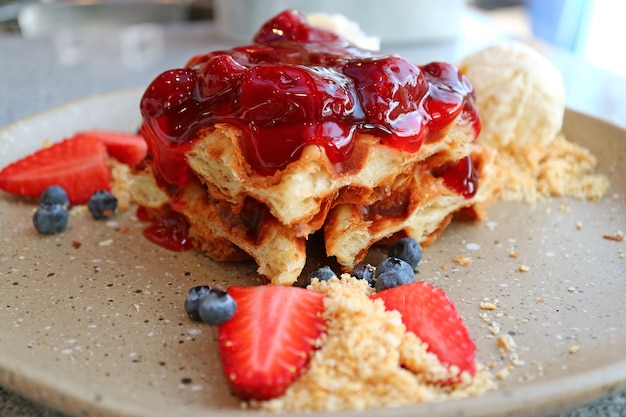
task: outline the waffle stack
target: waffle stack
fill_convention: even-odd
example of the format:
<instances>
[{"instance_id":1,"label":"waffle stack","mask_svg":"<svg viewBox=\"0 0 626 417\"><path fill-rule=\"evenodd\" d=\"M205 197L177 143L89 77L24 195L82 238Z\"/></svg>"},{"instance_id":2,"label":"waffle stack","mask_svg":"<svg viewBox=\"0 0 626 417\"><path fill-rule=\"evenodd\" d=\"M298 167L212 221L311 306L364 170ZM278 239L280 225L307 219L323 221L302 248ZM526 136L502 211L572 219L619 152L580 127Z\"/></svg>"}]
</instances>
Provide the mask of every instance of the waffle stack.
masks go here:
<instances>
[{"instance_id":1,"label":"waffle stack","mask_svg":"<svg viewBox=\"0 0 626 417\"><path fill-rule=\"evenodd\" d=\"M473 90L465 78L451 65L438 63L423 67L407 66L405 61L358 50L336 34L309 27L295 12L285 12L264 25L252 45L193 58L173 80L187 79L187 84L171 88L177 81L154 80L141 101L144 118L142 132L149 145L149 157L136 170L131 190L136 201L156 214L172 212L184 214L194 246L219 262L254 258L260 274L273 284L290 285L297 280L305 266L307 240L313 233L323 233L326 255L335 258L348 273L374 244L409 235L428 245L436 238L459 210L481 219L485 206L497 196L499 185L494 166L495 151L473 143L481 127L473 105ZM251 81L239 78L227 93L237 90L228 102L229 113L222 112L226 101L201 95L206 88L206 70L217 67L216 62L227 62L246 78L269 68L272 74L290 74L291 70L314 74L306 84L298 76L281 94L257 99L272 111L278 106L272 100L287 100L277 108L287 108L282 117L273 116L271 123L261 119L268 111L259 104L245 106L243 86ZM300 141L280 166L260 171L255 161L258 126L277 134L296 131ZM321 100L317 88L336 95L335 80L344 80L347 100L340 117L330 111L331 126L349 126L344 141L337 140L330 145L346 144L339 158L329 146L328 131L324 114L327 101ZM377 77L361 78L345 68L359 68L374 63L381 74L391 74L394 83L377 84ZM293 109L300 111L308 101L321 105L321 111L309 110L311 121L292 118ZM184 165L182 180L164 174L173 164ZM188 108L204 109L190 116ZM327 67L339 74L328 78ZM315 78L319 73L326 77L320 82ZM369 91L379 85L392 87ZM386 119L380 123L381 107ZM264 89L255 88L257 97ZM267 35L281 33L278 39ZM293 142L287 134L285 142Z\"/></svg>"}]
</instances>

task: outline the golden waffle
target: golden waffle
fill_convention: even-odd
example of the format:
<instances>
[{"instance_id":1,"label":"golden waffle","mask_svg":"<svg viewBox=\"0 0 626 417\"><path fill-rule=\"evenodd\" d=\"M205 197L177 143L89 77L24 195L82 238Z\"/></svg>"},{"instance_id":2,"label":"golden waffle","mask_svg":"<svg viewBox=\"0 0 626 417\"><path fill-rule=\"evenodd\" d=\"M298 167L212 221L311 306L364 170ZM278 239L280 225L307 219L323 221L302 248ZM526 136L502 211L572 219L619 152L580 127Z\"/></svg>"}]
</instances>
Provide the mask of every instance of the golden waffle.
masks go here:
<instances>
[{"instance_id":1,"label":"golden waffle","mask_svg":"<svg viewBox=\"0 0 626 417\"><path fill-rule=\"evenodd\" d=\"M333 257L348 271L363 258L370 247L377 242L402 234L413 237L426 244L434 240L449 222L453 213L465 208L476 207L476 211L495 197L499 188L493 166L494 150L472 144L473 136L464 122L460 121L446 135L423 145L419 152L410 154L377 143L376 138L370 135L361 138L354 163L345 172L337 174L318 147L308 147L299 160L271 177L262 176L247 168L238 145L236 127L220 125L202 131L203 135L187 154L190 167L198 179L178 189L174 198L169 198L163 189L157 186L149 168L135 173L131 191L138 204L157 210L169 205L187 218L194 246L216 260L225 261L238 261L250 256L258 264L258 272L273 283L289 285L296 281L306 263L306 242L309 235L323 228L327 255ZM447 187L441 178L435 178L430 171L448 161L455 161L469 154L470 150L480 181L478 191L472 198L466 198ZM400 214L395 206L406 206Z\"/></svg>"}]
</instances>

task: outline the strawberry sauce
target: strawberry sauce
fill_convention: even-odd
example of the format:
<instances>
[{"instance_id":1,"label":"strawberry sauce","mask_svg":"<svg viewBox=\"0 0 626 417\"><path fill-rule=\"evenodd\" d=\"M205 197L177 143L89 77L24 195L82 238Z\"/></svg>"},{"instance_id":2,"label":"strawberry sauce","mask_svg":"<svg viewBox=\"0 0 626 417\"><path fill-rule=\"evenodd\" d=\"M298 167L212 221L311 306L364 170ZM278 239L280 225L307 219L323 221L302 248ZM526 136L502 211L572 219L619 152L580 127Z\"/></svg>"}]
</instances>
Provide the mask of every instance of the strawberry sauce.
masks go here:
<instances>
[{"instance_id":1,"label":"strawberry sauce","mask_svg":"<svg viewBox=\"0 0 626 417\"><path fill-rule=\"evenodd\" d=\"M178 252L189 250L193 247L192 242L188 235L188 231L189 227L183 215L173 212L167 215L157 219L146 219L151 222L144 230L143 234L147 239L156 244L167 249Z\"/></svg>"},{"instance_id":2,"label":"strawberry sauce","mask_svg":"<svg viewBox=\"0 0 626 417\"><path fill-rule=\"evenodd\" d=\"M454 163L445 165L434 170L433 171L433 176L442 178L447 187L462 195L467 198L471 198L476 193L478 184L478 177L471 158L468 156Z\"/></svg>"},{"instance_id":3,"label":"strawberry sauce","mask_svg":"<svg viewBox=\"0 0 626 417\"><path fill-rule=\"evenodd\" d=\"M148 159L159 182L163 184L181 185L189 181L185 153L193 143L199 129L220 122L235 125L245 133L241 145L247 161L259 175L272 175L299 157L304 147L311 145L321 146L332 163L338 164L350 158L357 132L370 132L378 136L383 144L408 152L417 152L424 140L438 137L460 114L471 123L477 136L481 125L474 107L474 91L468 80L453 65L437 62L419 67L400 57L358 49L333 32L309 26L302 14L286 10L262 26L250 45L193 57L184 68L166 71L157 77L146 90L141 102L144 125L141 131L149 146ZM456 190L465 195L467 190Z\"/></svg>"}]
</instances>

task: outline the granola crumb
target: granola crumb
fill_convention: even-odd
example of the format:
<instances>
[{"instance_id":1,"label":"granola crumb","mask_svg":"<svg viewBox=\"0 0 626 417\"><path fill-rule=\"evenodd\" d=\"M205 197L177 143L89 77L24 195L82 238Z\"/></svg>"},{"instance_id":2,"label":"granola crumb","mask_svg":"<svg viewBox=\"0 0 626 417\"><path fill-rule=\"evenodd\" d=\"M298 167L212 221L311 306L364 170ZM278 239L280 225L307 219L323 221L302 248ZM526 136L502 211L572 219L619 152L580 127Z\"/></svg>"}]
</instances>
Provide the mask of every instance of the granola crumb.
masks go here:
<instances>
[{"instance_id":1,"label":"granola crumb","mask_svg":"<svg viewBox=\"0 0 626 417\"><path fill-rule=\"evenodd\" d=\"M469 266L471 263L471 258L468 257L464 255L458 255L454 257L453 262L455 262L457 264L464 266Z\"/></svg>"},{"instance_id":2,"label":"granola crumb","mask_svg":"<svg viewBox=\"0 0 626 417\"><path fill-rule=\"evenodd\" d=\"M98 245L102 247L109 246L110 246L114 243L113 239L106 239L99 242Z\"/></svg>"},{"instance_id":3,"label":"granola crumb","mask_svg":"<svg viewBox=\"0 0 626 417\"><path fill-rule=\"evenodd\" d=\"M609 186L609 181L607 177L596 173L597 158L587 149L577 144L568 141L563 134L559 134L546 149L533 149L534 152L515 152L510 149L499 149L499 157L497 161L503 173L503 188L501 196L506 201L525 201L529 203L535 203L550 197L568 196L593 201L597 200L607 193ZM562 205L559 210L569 212L570 208Z\"/></svg>"},{"instance_id":4,"label":"granola crumb","mask_svg":"<svg viewBox=\"0 0 626 417\"><path fill-rule=\"evenodd\" d=\"M496 304L488 300L481 300L479 304L480 309L484 310L488 310L493 311L491 310L496 310L497 308Z\"/></svg>"},{"instance_id":5,"label":"granola crumb","mask_svg":"<svg viewBox=\"0 0 626 417\"><path fill-rule=\"evenodd\" d=\"M509 254L508 254L510 258L518 258L518 253L513 250L509 251Z\"/></svg>"},{"instance_id":6,"label":"granola crumb","mask_svg":"<svg viewBox=\"0 0 626 417\"><path fill-rule=\"evenodd\" d=\"M494 321L495 322L491 322L489 329L492 335L496 335L500 334L501 328L500 324Z\"/></svg>"},{"instance_id":7,"label":"granola crumb","mask_svg":"<svg viewBox=\"0 0 626 417\"><path fill-rule=\"evenodd\" d=\"M496 373L496 378L500 380L504 380L508 378L510 374L511 368L508 366L500 370Z\"/></svg>"},{"instance_id":8,"label":"granola crumb","mask_svg":"<svg viewBox=\"0 0 626 417\"><path fill-rule=\"evenodd\" d=\"M386 311L381 300L372 301L369 296L373 291L366 282L343 274L340 279L334 278L328 281L313 280L309 289L326 293L324 315L327 320L327 331L319 341L321 347L315 351L304 373L290 386L282 397L268 401L251 402L250 406L270 411L328 411L368 409L389 406L396 406L474 396L496 388L495 378L486 368L478 364L476 374L472 377L454 367L449 368L441 364L436 356L427 351L427 346L413 333L407 332L398 311ZM461 381L452 386L440 383L458 376Z\"/></svg>"},{"instance_id":9,"label":"granola crumb","mask_svg":"<svg viewBox=\"0 0 626 417\"><path fill-rule=\"evenodd\" d=\"M497 339L498 347L504 351L509 352L509 351L513 351L517 346L513 338L510 334L504 334Z\"/></svg>"}]
</instances>

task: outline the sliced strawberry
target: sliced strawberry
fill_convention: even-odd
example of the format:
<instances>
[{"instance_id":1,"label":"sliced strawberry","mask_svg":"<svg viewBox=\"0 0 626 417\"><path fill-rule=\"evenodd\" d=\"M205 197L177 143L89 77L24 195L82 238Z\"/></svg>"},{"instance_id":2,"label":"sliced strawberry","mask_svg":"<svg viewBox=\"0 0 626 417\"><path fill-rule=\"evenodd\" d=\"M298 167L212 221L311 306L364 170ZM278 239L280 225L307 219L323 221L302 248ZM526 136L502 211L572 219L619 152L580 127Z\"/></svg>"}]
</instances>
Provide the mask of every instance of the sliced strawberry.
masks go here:
<instances>
[{"instance_id":1,"label":"sliced strawberry","mask_svg":"<svg viewBox=\"0 0 626 417\"><path fill-rule=\"evenodd\" d=\"M52 185L58 185L64 188L72 204L86 204L95 190L109 190L110 175L106 161L106 150L102 142L94 138L70 138L41 149L30 155L7 166L0 171L0 189L13 194L29 197L39 197L45 188Z\"/></svg>"},{"instance_id":2,"label":"sliced strawberry","mask_svg":"<svg viewBox=\"0 0 626 417\"><path fill-rule=\"evenodd\" d=\"M424 342L428 344L428 350L437 356L442 363L449 365L457 365L461 371L466 371L473 375L476 371L475 358L475 345L462 319L458 314L454 305L447 297L443 290L436 288L425 282L414 282L385 290L371 295L371 299L382 299L387 310L396 310L401 313L403 322L409 331L413 332Z\"/></svg>"},{"instance_id":3,"label":"sliced strawberry","mask_svg":"<svg viewBox=\"0 0 626 417\"><path fill-rule=\"evenodd\" d=\"M76 133L75 137L93 137L103 142L107 150L108 154L119 161L132 167L143 160L147 152L147 145L143 137L137 134L132 134L119 132L95 130L85 131Z\"/></svg>"},{"instance_id":4,"label":"sliced strawberry","mask_svg":"<svg viewBox=\"0 0 626 417\"><path fill-rule=\"evenodd\" d=\"M223 370L233 392L244 399L256 399L265 400L280 396L297 377L309 359L314 347L312 342L322 334L324 327L324 321L321 315L323 311L323 294L301 288L265 285L250 287L230 287L228 291L237 303L236 313L231 319L219 327L219 343Z\"/></svg>"}]
</instances>

